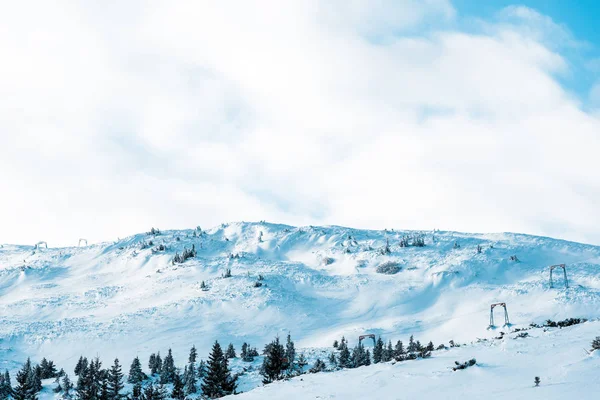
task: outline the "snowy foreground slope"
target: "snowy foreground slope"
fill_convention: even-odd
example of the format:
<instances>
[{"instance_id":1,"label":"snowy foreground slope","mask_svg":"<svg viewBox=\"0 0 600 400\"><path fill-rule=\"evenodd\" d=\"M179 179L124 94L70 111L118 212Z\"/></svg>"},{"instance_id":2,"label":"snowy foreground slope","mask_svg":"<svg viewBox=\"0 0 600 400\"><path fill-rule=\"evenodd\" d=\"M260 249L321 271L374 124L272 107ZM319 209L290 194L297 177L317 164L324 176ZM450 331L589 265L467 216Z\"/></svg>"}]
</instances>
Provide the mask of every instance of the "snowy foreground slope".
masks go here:
<instances>
[{"instance_id":1,"label":"snowy foreground slope","mask_svg":"<svg viewBox=\"0 0 600 400\"><path fill-rule=\"evenodd\" d=\"M150 353L173 348L176 364L182 367L192 344L204 359L215 339L238 347L245 341L260 348L276 335L283 337L290 331L297 344L311 356L330 351L333 340L345 335L352 347L361 333L374 333L386 339L406 341L411 334L422 341L469 343L496 336L502 328L487 330L490 303L506 301L513 329L551 318L583 317L593 320L600 316L600 247L519 234L466 234L451 232L425 232L425 247L400 247L401 238L417 232L357 230L339 227L294 227L264 223L232 223L201 232L197 230L165 231L157 235L140 234L111 243L69 248L38 248L5 244L0 249L0 369L15 370L27 356L50 358L70 372L80 355L100 355L107 365L117 356L127 365L138 354L145 364ZM293 388L304 387L308 398L335 396L339 398L373 398L373 381L382 380L381 398L421 398L414 391L431 393L430 398L456 398L459 393L471 393L471 398L503 393L522 399L519 387L531 387L534 374L543 377L543 387L534 389L536 398L546 391L569 393L592 371L598 379L598 358L583 353L594 336L600 335L600 323L593 321L569 328L531 331L531 338L485 342L435 353L431 359L312 375L258 389L242 395L251 398L291 397ZM558 273L552 290L548 285L548 264L567 263L570 287L566 290ZM462 361L475 357L481 365L454 373L448 370L455 360ZM173 256L194 245L198 255L182 264L172 264ZM246 391L260 385L258 373L242 376L239 389ZM393 275L378 274L375 268L388 261L396 262L401 271ZM599 392L589 378L585 394ZM253 287L260 273L264 278L262 287ZM166 251L153 251L161 244L167 245ZM229 267L233 277L221 278ZM242 362L234 362L234 370L242 369ZM502 383L520 377L509 387ZM200 289L203 280L210 290ZM383 251L389 241L390 254ZM499 311L495 320L503 321Z\"/></svg>"}]
</instances>

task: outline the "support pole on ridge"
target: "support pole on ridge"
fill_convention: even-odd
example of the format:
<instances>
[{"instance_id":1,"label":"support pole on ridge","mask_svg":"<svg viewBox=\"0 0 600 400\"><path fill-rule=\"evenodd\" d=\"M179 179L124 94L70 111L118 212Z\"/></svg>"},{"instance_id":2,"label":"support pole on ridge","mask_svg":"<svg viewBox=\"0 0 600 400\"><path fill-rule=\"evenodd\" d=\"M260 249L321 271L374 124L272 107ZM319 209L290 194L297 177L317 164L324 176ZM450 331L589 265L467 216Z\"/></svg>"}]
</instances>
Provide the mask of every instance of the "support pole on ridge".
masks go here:
<instances>
[{"instance_id":1,"label":"support pole on ridge","mask_svg":"<svg viewBox=\"0 0 600 400\"><path fill-rule=\"evenodd\" d=\"M510 324L509 318L507 310L506 303L502 302L503 303L497 303L491 304L490 309L490 321L489 328L493 328L495 326L494 321L494 315L493 311L496 306L500 306L504 308L504 315L505 321L504 326L506 326Z\"/></svg>"},{"instance_id":2,"label":"support pole on ridge","mask_svg":"<svg viewBox=\"0 0 600 400\"><path fill-rule=\"evenodd\" d=\"M557 268L562 268L563 272L565 287L566 288L568 288L568 282L566 270L566 265L564 264L559 264L555 265L552 265L548 268L550 268L550 278L549 280L550 284L550 288L553 288L553 270Z\"/></svg>"}]
</instances>

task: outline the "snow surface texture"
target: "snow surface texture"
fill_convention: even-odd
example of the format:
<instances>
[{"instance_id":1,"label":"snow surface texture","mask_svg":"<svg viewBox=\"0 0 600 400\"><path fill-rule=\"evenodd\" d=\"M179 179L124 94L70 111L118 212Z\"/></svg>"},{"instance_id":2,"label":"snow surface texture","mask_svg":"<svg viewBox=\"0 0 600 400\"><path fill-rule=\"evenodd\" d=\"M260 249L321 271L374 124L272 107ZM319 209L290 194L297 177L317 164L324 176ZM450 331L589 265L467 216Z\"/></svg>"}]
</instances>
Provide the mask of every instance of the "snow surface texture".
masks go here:
<instances>
[{"instance_id":1,"label":"snow surface texture","mask_svg":"<svg viewBox=\"0 0 600 400\"><path fill-rule=\"evenodd\" d=\"M200 357L205 359L215 338L225 345L232 341L238 350L244 340L260 349L275 336L285 337L289 330L298 347L304 348L310 361L331 351L331 343L345 334L352 347L361 333L374 333L387 339L406 341L411 334L421 341L468 343L497 336L502 327L488 330L490 303L506 302L513 327L572 317L598 318L600 313L600 247L520 234L467 234L452 232L424 232L426 247L400 247L400 239L420 232L358 230L340 227L295 227L265 223L231 223L202 232L197 230L165 231L157 235L140 234L111 243L67 248L3 245L0 249L0 369L16 370L28 355L37 361L44 355L71 372L80 355L101 357L105 366L118 356L127 370L133 356L139 355L145 367L150 353L172 348L177 366L183 367L190 347L196 344ZM591 322L571 328L534 331L531 338L487 342L435 353L432 359L374 366L353 370L306 376L246 393L247 398L293 398L292 391L304 388L299 398L331 397L346 398L373 398L376 381L384 385L378 398L418 398L422 386L434 398L455 398L462 392L469 398L500 396L552 398L549 393L572 393L573 385L588 385L590 393L598 393L598 357L586 356L583 351L600 331L600 323ZM549 265L566 262L570 288L565 290L561 271L555 271L554 288L549 288ZM261 385L257 370L240 377L240 389L246 391ZM194 244L198 255L182 264L172 264L173 255ZM476 357L481 364L464 371L448 371L455 360L464 361ZM377 268L387 262L400 268L396 274L377 274ZM542 377L542 387L529 390L535 375ZM585 378L587 369L595 369L595 384ZM496 325L503 324L502 309L496 309ZM264 278L262 287L253 287L260 273ZM234 371L249 366L235 360ZM153 251L160 243L168 248L164 251ZM233 277L221 278L229 267ZM209 288L201 290L202 280ZM552 380L555 389L546 388ZM384 252L388 240L390 253ZM154 245L144 248L151 239Z\"/></svg>"}]
</instances>

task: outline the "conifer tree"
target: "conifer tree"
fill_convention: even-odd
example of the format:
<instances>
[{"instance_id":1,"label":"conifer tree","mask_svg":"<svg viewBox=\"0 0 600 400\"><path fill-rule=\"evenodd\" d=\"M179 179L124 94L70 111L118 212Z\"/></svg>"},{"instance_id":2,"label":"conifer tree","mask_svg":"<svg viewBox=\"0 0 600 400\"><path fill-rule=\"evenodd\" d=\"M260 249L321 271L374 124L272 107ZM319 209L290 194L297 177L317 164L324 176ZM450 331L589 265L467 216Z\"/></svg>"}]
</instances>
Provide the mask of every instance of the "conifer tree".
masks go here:
<instances>
[{"instance_id":1,"label":"conifer tree","mask_svg":"<svg viewBox=\"0 0 600 400\"><path fill-rule=\"evenodd\" d=\"M156 354L154 353L152 353L149 358L148 365L149 370L151 375L155 375L157 372L156 358Z\"/></svg>"},{"instance_id":2,"label":"conifer tree","mask_svg":"<svg viewBox=\"0 0 600 400\"><path fill-rule=\"evenodd\" d=\"M0 374L0 400L5 400L12 396L12 386L9 372L7 370L3 373L5 374Z\"/></svg>"},{"instance_id":3,"label":"conifer tree","mask_svg":"<svg viewBox=\"0 0 600 400\"><path fill-rule=\"evenodd\" d=\"M336 340L334 340L333 344L333 348L337 349L339 345L337 338Z\"/></svg>"},{"instance_id":4,"label":"conifer tree","mask_svg":"<svg viewBox=\"0 0 600 400\"><path fill-rule=\"evenodd\" d=\"M122 397L120 393L124 388L123 381L124 374L122 372L122 368L119 362L118 358L116 358L113 365L109 371L107 375L108 387L108 396L109 400L118 400Z\"/></svg>"},{"instance_id":5,"label":"conifer tree","mask_svg":"<svg viewBox=\"0 0 600 400\"><path fill-rule=\"evenodd\" d=\"M71 396L71 392L74 387L74 386L69 377L68 374L64 374L63 379L62 377L62 382L61 386L63 391L63 397L68 398L72 397Z\"/></svg>"},{"instance_id":6,"label":"conifer tree","mask_svg":"<svg viewBox=\"0 0 600 400\"><path fill-rule=\"evenodd\" d=\"M227 351L226 349L225 357L229 359L234 358L236 358L236 354L235 349L232 343L231 342L228 346Z\"/></svg>"},{"instance_id":7,"label":"conifer tree","mask_svg":"<svg viewBox=\"0 0 600 400\"><path fill-rule=\"evenodd\" d=\"M403 359L405 352L405 350L403 344L401 340L398 340L394 348L394 358L399 361Z\"/></svg>"},{"instance_id":8,"label":"conifer tree","mask_svg":"<svg viewBox=\"0 0 600 400\"><path fill-rule=\"evenodd\" d=\"M176 373L175 378L173 384L173 389L171 395L172 398L176 400L184 400L185 398L184 386L180 376Z\"/></svg>"},{"instance_id":9,"label":"conifer tree","mask_svg":"<svg viewBox=\"0 0 600 400\"><path fill-rule=\"evenodd\" d=\"M332 351L329 357L329 361L332 366L336 366L337 365L337 361L334 353Z\"/></svg>"},{"instance_id":10,"label":"conifer tree","mask_svg":"<svg viewBox=\"0 0 600 400\"><path fill-rule=\"evenodd\" d=\"M201 386L203 395L210 398L217 398L234 393L237 385L236 381L238 377L232 377L228 365L228 361L224 355L220 344L216 341L212 349L207 365L207 372L205 377Z\"/></svg>"},{"instance_id":11,"label":"conifer tree","mask_svg":"<svg viewBox=\"0 0 600 400\"><path fill-rule=\"evenodd\" d=\"M33 372L32 381L33 379L33 390L37 393L41 391L42 389L42 370L39 364L34 367Z\"/></svg>"},{"instance_id":12,"label":"conifer tree","mask_svg":"<svg viewBox=\"0 0 600 400\"><path fill-rule=\"evenodd\" d=\"M205 377L207 372L207 369L206 364L204 360L200 360L199 365L198 363L197 374L198 378L201 379Z\"/></svg>"},{"instance_id":13,"label":"conifer tree","mask_svg":"<svg viewBox=\"0 0 600 400\"><path fill-rule=\"evenodd\" d=\"M379 337L376 342L375 346L373 349L373 362L376 364L382 361L383 356L384 344L381 338L382 337Z\"/></svg>"},{"instance_id":14,"label":"conifer tree","mask_svg":"<svg viewBox=\"0 0 600 400\"><path fill-rule=\"evenodd\" d=\"M430 341L426 347L425 350L429 352L433 352L435 349L434 345L432 341Z\"/></svg>"},{"instance_id":15,"label":"conifer tree","mask_svg":"<svg viewBox=\"0 0 600 400\"><path fill-rule=\"evenodd\" d=\"M391 340L389 340L388 343L387 347L384 349L382 357L382 361L384 362L388 362L392 360L394 353Z\"/></svg>"},{"instance_id":16,"label":"conifer tree","mask_svg":"<svg viewBox=\"0 0 600 400\"><path fill-rule=\"evenodd\" d=\"M197 357L197 353L194 345L190 350L190 354L188 360L189 364L185 369L183 383L184 381L184 391L186 395L193 394L197 392L197 383L195 362ZM174 382L178 374L176 372L173 378L173 382Z\"/></svg>"},{"instance_id":17,"label":"conifer tree","mask_svg":"<svg viewBox=\"0 0 600 400\"><path fill-rule=\"evenodd\" d=\"M82 356L81 355L78 362L76 365L74 372L76 376L80 376L79 375L84 368L87 368L88 364L88 360Z\"/></svg>"},{"instance_id":18,"label":"conifer tree","mask_svg":"<svg viewBox=\"0 0 600 400\"><path fill-rule=\"evenodd\" d=\"M146 385L143 391L143 399L146 400L155 400L155 391L152 382L151 382L147 385Z\"/></svg>"},{"instance_id":19,"label":"conifer tree","mask_svg":"<svg viewBox=\"0 0 600 400\"><path fill-rule=\"evenodd\" d=\"M133 386L131 395L130 400L143 400L143 396L141 383L137 383L133 385Z\"/></svg>"},{"instance_id":20,"label":"conifer tree","mask_svg":"<svg viewBox=\"0 0 600 400\"><path fill-rule=\"evenodd\" d=\"M16 380L17 384L13 391L13 398L16 400L37 400L37 397L33 391L31 384L32 383L30 377L32 372L31 363L29 357L26 362L23 366L18 372L16 376Z\"/></svg>"},{"instance_id":21,"label":"conifer tree","mask_svg":"<svg viewBox=\"0 0 600 400\"><path fill-rule=\"evenodd\" d=\"M417 346L415 342L414 341L413 335L411 335L409 339L409 343L407 347L407 352L409 353L413 353L417 351Z\"/></svg>"},{"instance_id":22,"label":"conifer tree","mask_svg":"<svg viewBox=\"0 0 600 400\"><path fill-rule=\"evenodd\" d=\"M298 366L300 367L301 371L308 363L304 355L304 353L300 353L299 357L298 358Z\"/></svg>"},{"instance_id":23,"label":"conifer tree","mask_svg":"<svg viewBox=\"0 0 600 400\"><path fill-rule=\"evenodd\" d=\"M162 363L162 368L161 372L160 383L165 384L173 383L176 372L176 368L174 362L171 349L169 349L167 355Z\"/></svg>"},{"instance_id":24,"label":"conifer tree","mask_svg":"<svg viewBox=\"0 0 600 400\"><path fill-rule=\"evenodd\" d=\"M291 339L291 335L289 333L287 336L286 344L285 357L287 360L288 365L291 367L293 364L295 360L296 353L294 343Z\"/></svg>"},{"instance_id":25,"label":"conifer tree","mask_svg":"<svg viewBox=\"0 0 600 400\"><path fill-rule=\"evenodd\" d=\"M344 368L348 368L351 366L350 361L350 352L344 339L343 337L339 347L340 352L338 362L339 367Z\"/></svg>"},{"instance_id":26,"label":"conifer tree","mask_svg":"<svg viewBox=\"0 0 600 400\"><path fill-rule=\"evenodd\" d=\"M136 356L133 361L130 367L128 378L127 382L131 384L136 384L141 383L148 378L147 377L142 370L140 361L138 357Z\"/></svg>"},{"instance_id":27,"label":"conifer tree","mask_svg":"<svg viewBox=\"0 0 600 400\"><path fill-rule=\"evenodd\" d=\"M276 337L276 339L265 347L265 357L262 365L261 372L263 376L263 383L267 384L277 380L283 379L283 372L288 368L288 364L285 359L285 350L282 344L280 344L279 337Z\"/></svg>"}]
</instances>

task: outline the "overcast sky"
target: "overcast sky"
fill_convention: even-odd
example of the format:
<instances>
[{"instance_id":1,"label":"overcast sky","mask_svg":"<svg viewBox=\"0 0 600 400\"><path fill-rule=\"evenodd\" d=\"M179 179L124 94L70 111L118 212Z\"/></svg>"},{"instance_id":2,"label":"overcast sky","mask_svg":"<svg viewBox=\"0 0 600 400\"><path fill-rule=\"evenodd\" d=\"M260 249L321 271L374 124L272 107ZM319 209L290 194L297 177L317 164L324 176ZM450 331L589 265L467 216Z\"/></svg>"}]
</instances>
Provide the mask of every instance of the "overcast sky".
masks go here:
<instances>
[{"instance_id":1,"label":"overcast sky","mask_svg":"<svg viewBox=\"0 0 600 400\"><path fill-rule=\"evenodd\" d=\"M558 15L546 15L527 4L498 7L478 14L464 4L443 0L381 0L221 1L3 1L0 21L0 243L75 245L80 237L96 243L159 227L163 229L210 227L223 222L264 220L298 225L333 224L364 228L435 229L483 232L511 231L545 235L600 244L600 77L600 65L595 38L581 37Z\"/></svg>"}]
</instances>

